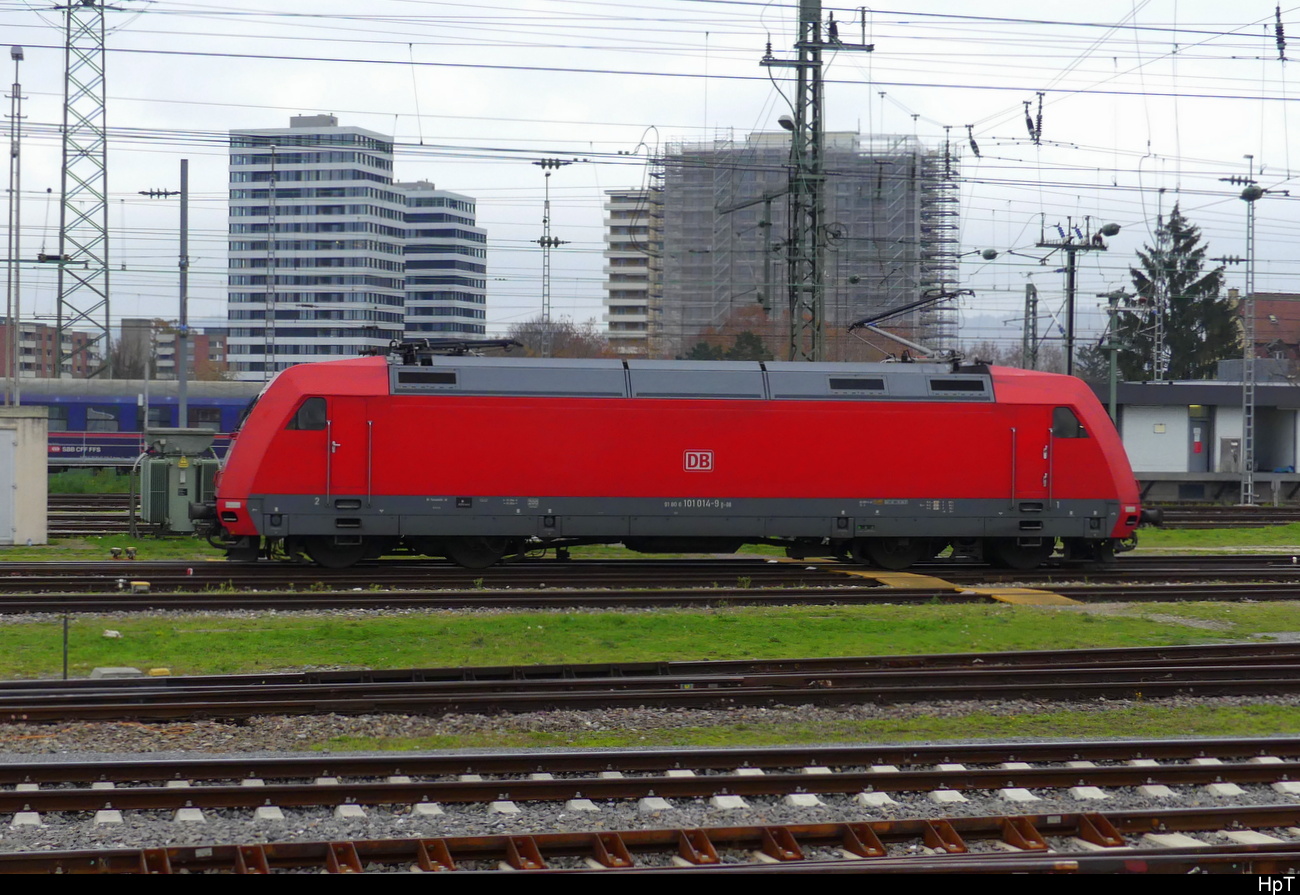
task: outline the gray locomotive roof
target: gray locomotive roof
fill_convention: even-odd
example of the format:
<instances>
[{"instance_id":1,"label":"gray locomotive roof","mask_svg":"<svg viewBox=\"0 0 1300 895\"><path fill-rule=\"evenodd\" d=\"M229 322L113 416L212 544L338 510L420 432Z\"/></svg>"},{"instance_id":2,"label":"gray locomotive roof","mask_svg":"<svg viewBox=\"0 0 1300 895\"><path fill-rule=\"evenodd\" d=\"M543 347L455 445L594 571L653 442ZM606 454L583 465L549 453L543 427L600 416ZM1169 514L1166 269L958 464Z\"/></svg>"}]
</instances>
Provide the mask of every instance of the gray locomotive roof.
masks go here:
<instances>
[{"instance_id":1,"label":"gray locomotive roof","mask_svg":"<svg viewBox=\"0 0 1300 895\"><path fill-rule=\"evenodd\" d=\"M945 364L840 364L822 363L508 358L436 357L418 366L393 365L390 369L390 387L392 394L426 394L449 393L469 395L666 398L720 398L748 400L856 400L873 399L993 401L991 377L985 370L956 372Z\"/></svg>"}]
</instances>

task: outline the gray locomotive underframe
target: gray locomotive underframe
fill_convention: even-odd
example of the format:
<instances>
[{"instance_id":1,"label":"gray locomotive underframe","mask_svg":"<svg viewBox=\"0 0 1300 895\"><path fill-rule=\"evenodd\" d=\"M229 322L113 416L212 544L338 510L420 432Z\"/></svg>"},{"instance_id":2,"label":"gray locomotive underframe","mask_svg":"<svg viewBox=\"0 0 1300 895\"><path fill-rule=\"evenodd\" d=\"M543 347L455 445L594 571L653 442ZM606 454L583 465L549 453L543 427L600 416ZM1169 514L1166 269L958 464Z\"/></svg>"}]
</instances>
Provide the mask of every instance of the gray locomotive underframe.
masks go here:
<instances>
[{"instance_id":1,"label":"gray locomotive underframe","mask_svg":"<svg viewBox=\"0 0 1300 895\"><path fill-rule=\"evenodd\" d=\"M265 537L301 536L370 537L453 537L464 536L621 539L628 537L724 537L748 539L893 537L1108 538L1119 520L1120 504L1107 500L905 499L878 500L693 497L644 498L431 496L421 497L333 497L333 513L323 513L313 496L252 496L247 507Z\"/></svg>"}]
</instances>

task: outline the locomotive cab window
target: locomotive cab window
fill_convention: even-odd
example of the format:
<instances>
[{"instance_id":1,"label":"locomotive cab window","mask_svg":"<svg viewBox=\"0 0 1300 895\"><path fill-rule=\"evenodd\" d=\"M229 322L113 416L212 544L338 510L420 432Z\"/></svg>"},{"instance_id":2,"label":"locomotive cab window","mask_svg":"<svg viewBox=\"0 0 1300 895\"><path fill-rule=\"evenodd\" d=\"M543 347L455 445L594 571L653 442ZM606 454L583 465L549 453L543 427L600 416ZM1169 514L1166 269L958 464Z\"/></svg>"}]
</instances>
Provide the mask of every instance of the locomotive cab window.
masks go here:
<instances>
[{"instance_id":1,"label":"locomotive cab window","mask_svg":"<svg viewBox=\"0 0 1300 895\"><path fill-rule=\"evenodd\" d=\"M297 410L286 428L292 430L311 430L316 431L326 429L326 399L322 397L311 397L304 400Z\"/></svg>"},{"instance_id":2,"label":"locomotive cab window","mask_svg":"<svg viewBox=\"0 0 1300 895\"><path fill-rule=\"evenodd\" d=\"M1080 422L1074 412L1069 407L1058 407L1053 409L1053 418L1052 435L1057 438L1088 438L1086 430Z\"/></svg>"}]
</instances>

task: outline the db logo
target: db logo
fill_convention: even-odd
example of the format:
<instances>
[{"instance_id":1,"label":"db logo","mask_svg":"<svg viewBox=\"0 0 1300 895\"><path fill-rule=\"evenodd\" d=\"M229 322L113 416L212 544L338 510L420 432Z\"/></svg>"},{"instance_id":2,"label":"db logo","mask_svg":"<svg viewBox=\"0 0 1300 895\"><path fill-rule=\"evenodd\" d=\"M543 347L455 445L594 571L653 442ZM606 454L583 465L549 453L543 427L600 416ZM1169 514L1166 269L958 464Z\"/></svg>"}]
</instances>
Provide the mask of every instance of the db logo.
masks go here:
<instances>
[{"instance_id":1,"label":"db logo","mask_svg":"<svg viewBox=\"0 0 1300 895\"><path fill-rule=\"evenodd\" d=\"M689 450L684 453L684 467L685 471L712 471L714 467L714 456L713 451Z\"/></svg>"}]
</instances>

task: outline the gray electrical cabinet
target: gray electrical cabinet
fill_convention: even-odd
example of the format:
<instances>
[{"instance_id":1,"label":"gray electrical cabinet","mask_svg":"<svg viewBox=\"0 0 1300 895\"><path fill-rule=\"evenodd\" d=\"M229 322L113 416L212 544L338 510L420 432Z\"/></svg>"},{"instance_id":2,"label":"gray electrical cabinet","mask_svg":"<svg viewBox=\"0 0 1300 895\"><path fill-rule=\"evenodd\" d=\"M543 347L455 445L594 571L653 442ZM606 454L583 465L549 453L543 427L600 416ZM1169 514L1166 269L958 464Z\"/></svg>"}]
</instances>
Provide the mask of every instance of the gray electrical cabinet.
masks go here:
<instances>
[{"instance_id":1,"label":"gray electrical cabinet","mask_svg":"<svg viewBox=\"0 0 1300 895\"><path fill-rule=\"evenodd\" d=\"M156 526L159 533L180 534L193 533L195 529L189 515L189 504L208 501L214 494L214 479L221 462L211 455L210 449L214 433L206 429L168 429L147 429L146 440L153 454L140 463L140 487L141 519Z\"/></svg>"}]
</instances>

